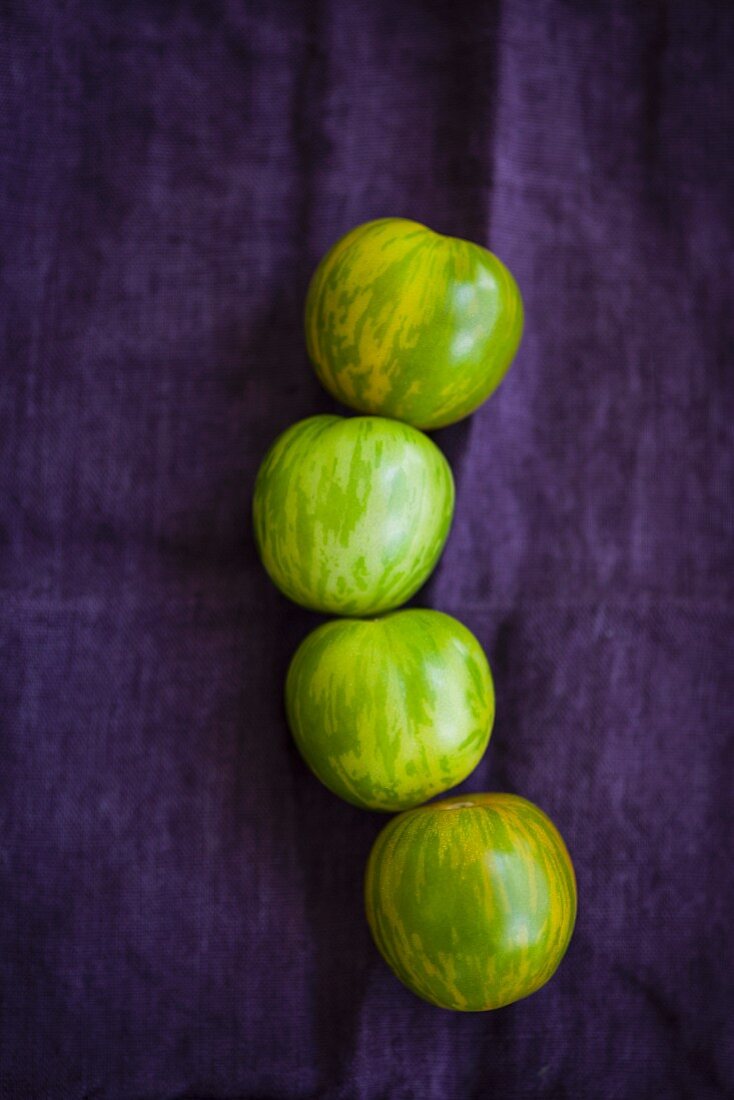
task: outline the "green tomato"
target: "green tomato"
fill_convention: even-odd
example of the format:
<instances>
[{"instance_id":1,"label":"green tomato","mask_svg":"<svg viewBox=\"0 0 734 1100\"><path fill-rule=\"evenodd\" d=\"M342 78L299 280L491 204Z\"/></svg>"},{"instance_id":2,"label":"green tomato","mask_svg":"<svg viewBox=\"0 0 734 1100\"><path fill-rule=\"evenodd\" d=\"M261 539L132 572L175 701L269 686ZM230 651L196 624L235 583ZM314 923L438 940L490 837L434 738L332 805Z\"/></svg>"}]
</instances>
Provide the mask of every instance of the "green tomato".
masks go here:
<instances>
[{"instance_id":1,"label":"green tomato","mask_svg":"<svg viewBox=\"0 0 734 1100\"><path fill-rule=\"evenodd\" d=\"M454 502L454 486L451 470L443 454L428 437L404 423L375 417L343 417L320 415L295 423L274 442L264 459L256 479L253 503L254 532L263 564L277 587L295 602L317 611L360 616L386 611L403 603L425 582L439 558L451 524Z\"/></svg>"},{"instance_id":2,"label":"green tomato","mask_svg":"<svg viewBox=\"0 0 734 1100\"><path fill-rule=\"evenodd\" d=\"M510 272L495 255L475 243L439 234L418 223L400 218L385 218L360 225L340 239L321 261L309 285L305 311L305 326L308 354L322 383L338 400L357 410L394 417L426 430L459 421L478 407L498 386L514 357L522 335L523 309L520 293Z\"/></svg>"},{"instance_id":3,"label":"green tomato","mask_svg":"<svg viewBox=\"0 0 734 1100\"><path fill-rule=\"evenodd\" d=\"M308 635L292 659L286 682L286 706L289 724L301 754L319 779L336 794L359 807L393 812L414 806L460 782L475 768L487 746L494 718L494 690L489 666L482 648L471 632L455 619L438 611L409 609L370 620L339 620L328 622Z\"/></svg>"},{"instance_id":4,"label":"green tomato","mask_svg":"<svg viewBox=\"0 0 734 1100\"><path fill-rule=\"evenodd\" d=\"M419 996L443 1008L467 1011L487 1010L507 1005L536 991L554 974L566 950L574 927L577 904L575 875L565 844L552 822L538 807L516 795L495 793L458 796L417 808L392 819L377 837L368 861L365 884L366 915L378 948L399 979Z\"/></svg>"}]
</instances>

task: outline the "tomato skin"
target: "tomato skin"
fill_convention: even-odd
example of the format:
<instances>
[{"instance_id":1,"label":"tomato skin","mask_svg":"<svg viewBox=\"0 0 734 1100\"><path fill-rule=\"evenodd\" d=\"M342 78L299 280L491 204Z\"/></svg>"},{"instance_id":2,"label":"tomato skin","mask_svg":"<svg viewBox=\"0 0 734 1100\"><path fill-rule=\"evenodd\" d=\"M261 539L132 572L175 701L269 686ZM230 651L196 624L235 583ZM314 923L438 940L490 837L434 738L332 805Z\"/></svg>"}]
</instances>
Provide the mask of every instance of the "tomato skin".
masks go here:
<instances>
[{"instance_id":1,"label":"tomato skin","mask_svg":"<svg viewBox=\"0 0 734 1100\"><path fill-rule=\"evenodd\" d=\"M454 485L450 466L437 446L424 434L404 423L377 417L344 417L321 415L297 422L278 437L265 456L256 479L253 500L253 520L256 543L265 569L282 593L305 607L328 613L357 616L376 614L397 607L415 593L433 571L445 543L453 517Z\"/></svg>"},{"instance_id":2,"label":"tomato skin","mask_svg":"<svg viewBox=\"0 0 734 1100\"><path fill-rule=\"evenodd\" d=\"M514 794L484 793L458 796L423 806L393 818L377 837L368 861L365 879L365 901L368 921L378 949L400 980L419 996L441 1007L461 1011L481 1011L505 1006L536 991L553 975L567 949L575 923L577 900L575 875L567 849L555 826L538 807Z\"/></svg>"},{"instance_id":3,"label":"tomato skin","mask_svg":"<svg viewBox=\"0 0 734 1100\"><path fill-rule=\"evenodd\" d=\"M494 688L487 659L476 637L456 619L435 610L407 609L369 620L331 620L308 635L294 655L286 680L286 711L297 746L316 776L337 795L365 809L392 812L415 806L461 782L475 768L487 747L494 718Z\"/></svg>"},{"instance_id":4,"label":"tomato skin","mask_svg":"<svg viewBox=\"0 0 734 1100\"><path fill-rule=\"evenodd\" d=\"M470 241L441 235L418 223L403 218L386 218L359 225L339 240L319 263L310 283L305 306L305 329L308 354L324 387L346 406L362 411L400 419L426 431L447 425L466 417L491 395L507 372L521 340L524 318L522 299L512 274L493 253Z\"/></svg>"}]
</instances>

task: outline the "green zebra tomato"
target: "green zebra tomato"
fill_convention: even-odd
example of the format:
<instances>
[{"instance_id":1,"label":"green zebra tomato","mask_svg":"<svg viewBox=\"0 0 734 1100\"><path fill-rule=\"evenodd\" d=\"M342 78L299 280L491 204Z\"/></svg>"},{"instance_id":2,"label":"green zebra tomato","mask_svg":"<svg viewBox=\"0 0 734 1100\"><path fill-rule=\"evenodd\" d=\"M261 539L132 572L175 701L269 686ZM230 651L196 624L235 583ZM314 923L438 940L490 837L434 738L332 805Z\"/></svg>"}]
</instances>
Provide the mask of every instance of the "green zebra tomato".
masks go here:
<instances>
[{"instance_id":1,"label":"green zebra tomato","mask_svg":"<svg viewBox=\"0 0 734 1100\"><path fill-rule=\"evenodd\" d=\"M553 975L567 949L575 922L577 899L573 866L561 836L549 818L535 805L512 794L485 793L454 797L409 811L391 820L378 836L368 860L365 882L366 915L377 947L400 980L419 996L443 1008L466 1011L487 1010L507 1005L536 991Z\"/></svg>"},{"instance_id":2,"label":"green zebra tomato","mask_svg":"<svg viewBox=\"0 0 734 1100\"><path fill-rule=\"evenodd\" d=\"M267 452L257 476L253 501L255 539L265 568L279 590L299 604L317 611L360 616L391 610L412 596L428 577L439 558L451 524L454 502L454 486L451 470L443 454L427 436L406 424L381 418L319 415L299 422L287 429Z\"/></svg>"},{"instance_id":3,"label":"green zebra tomato","mask_svg":"<svg viewBox=\"0 0 734 1100\"><path fill-rule=\"evenodd\" d=\"M412 807L462 781L476 767L488 743L494 718L494 691L489 665L479 642L468 629L452 617L438 611L408 609L370 620L335 620L322 625L306 637L292 660L286 682L286 706L289 723L300 752L317 777L336 794L362 808L393 812Z\"/></svg>"},{"instance_id":4,"label":"green zebra tomato","mask_svg":"<svg viewBox=\"0 0 734 1100\"><path fill-rule=\"evenodd\" d=\"M305 308L305 326L308 354L322 383L339 401L358 410L393 417L427 430L445 426L470 414L498 387L514 356L523 333L523 305L514 277L495 255L473 242L438 234L419 223L401 218L385 218L360 225L340 239L321 261L310 283Z\"/></svg>"}]
</instances>

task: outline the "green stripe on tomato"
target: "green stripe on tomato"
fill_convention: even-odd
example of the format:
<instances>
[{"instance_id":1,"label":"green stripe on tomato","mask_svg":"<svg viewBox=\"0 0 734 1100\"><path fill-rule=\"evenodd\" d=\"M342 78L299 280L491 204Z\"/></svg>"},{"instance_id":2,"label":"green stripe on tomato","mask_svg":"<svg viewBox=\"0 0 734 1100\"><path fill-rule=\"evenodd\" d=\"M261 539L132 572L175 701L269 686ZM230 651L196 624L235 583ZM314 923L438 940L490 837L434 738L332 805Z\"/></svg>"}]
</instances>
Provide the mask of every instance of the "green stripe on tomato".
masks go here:
<instances>
[{"instance_id":1,"label":"green stripe on tomato","mask_svg":"<svg viewBox=\"0 0 734 1100\"><path fill-rule=\"evenodd\" d=\"M359 806L373 810L396 811L415 806L461 782L475 768L486 748L494 719L494 689L487 659L476 637L455 618L434 610L408 609L369 620L344 619L328 622L310 633L293 656L286 682L286 704L289 724L302 755L319 779L337 795Z\"/></svg>"},{"instance_id":2,"label":"green stripe on tomato","mask_svg":"<svg viewBox=\"0 0 734 1100\"><path fill-rule=\"evenodd\" d=\"M379 613L399 606L417 591L436 565L449 531L454 508L454 486L451 470L443 454L427 436L406 424L378 417L342 417L321 415L298 422L277 438L264 459L256 479L253 501L254 532L262 561L273 582L293 601L318 611L357 616Z\"/></svg>"},{"instance_id":3,"label":"green stripe on tomato","mask_svg":"<svg viewBox=\"0 0 734 1100\"><path fill-rule=\"evenodd\" d=\"M440 1007L465 1011L488 1010L512 1003L539 989L555 972L567 948L575 923L577 899L574 869L559 831L544 813L527 800L511 794L471 794L430 804L397 816L380 832L369 857L365 880L366 913L377 947L397 976L415 993Z\"/></svg>"},{"instance_id":4,"label":"green stripe on tomato","mask_svg":"<svg viewBox=\"0 0 734 1100\"><path fill-rule=\"evenodd\" d=\"M321 261L310 283L305 308L305 329L308 354L323 385L339 400L356 410L394 417L426 430L444 426L466 417L496 389L511 364L523 332L523 307L519 290L511 273L494 254L474 243L434 232L413 220L386 218L360 225L340 239Z\"/></svg>"}]
</instances>

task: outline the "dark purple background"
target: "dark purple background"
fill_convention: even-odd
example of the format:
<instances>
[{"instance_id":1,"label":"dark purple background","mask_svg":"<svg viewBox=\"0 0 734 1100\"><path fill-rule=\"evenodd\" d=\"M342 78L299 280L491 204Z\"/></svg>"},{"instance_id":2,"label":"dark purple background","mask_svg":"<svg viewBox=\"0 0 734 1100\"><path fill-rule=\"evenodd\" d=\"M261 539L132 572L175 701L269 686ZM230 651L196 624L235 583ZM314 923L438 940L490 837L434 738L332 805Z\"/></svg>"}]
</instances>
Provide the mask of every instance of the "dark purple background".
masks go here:
<instances>
[{"instance_id":1,"label":"dark purple background","mask_svg":"<svg viewBox=\"0 0 734 1100\"><path fill-rule=\"evenodd\" d=\"M730 135L732 24L724 3L446 2L278 3L31 0L2 4L1 82L3 343L0 414L0 1089L3 1098L313 1097L406 1100L537 1097L627 1100L724 1097L734 1086L725 1026L730 1020L732 860L732 453ZM466 787L516 790L541 804L561 826L576 863L581 898L577 933L556 979L532 999L491 1015L450 1015L418 1001L396 982L371 946L360 903L363 862L383 819L343 805L309 776L289 741L280 704L283 675L293 648L317 620L279 597L256 562L248 516L253 477L267 444L292 420L333 407L306 365L300 316L308 276L328 244L358 221L392 213L489 244L515 272L526 300L527 336L502 390L471 421L439 434L459 481L456 522L442 563L420 600L460 616L487 647L496 677L499 713L489 753Z\"/></svg>"}]
</instances>

